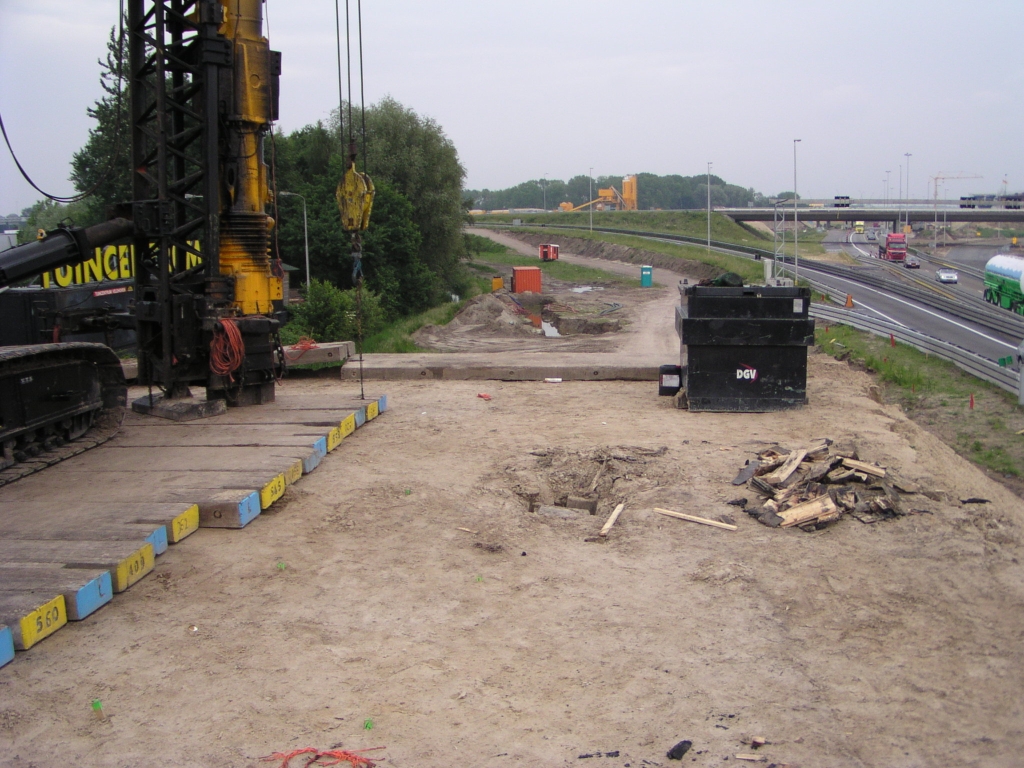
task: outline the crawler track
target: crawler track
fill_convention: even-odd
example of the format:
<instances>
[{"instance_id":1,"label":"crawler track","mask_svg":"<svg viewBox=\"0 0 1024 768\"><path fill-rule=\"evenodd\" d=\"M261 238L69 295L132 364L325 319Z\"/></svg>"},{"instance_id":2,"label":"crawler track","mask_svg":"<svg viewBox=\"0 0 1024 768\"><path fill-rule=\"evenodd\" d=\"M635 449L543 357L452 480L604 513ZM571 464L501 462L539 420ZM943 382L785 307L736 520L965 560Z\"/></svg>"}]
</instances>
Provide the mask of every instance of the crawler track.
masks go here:
<instances>
[{"instance_id":1,"label":"crawler track","mask_svg":"<svg viewBox=\"0 0 1024 768\"><path fill-rule=\"evenodd\" d=\"M125 413L127 389L119 358L105 345L86 343L59 343L0 348L0 487L106 442L118 432Z\"/></svg>"}]
</instances>

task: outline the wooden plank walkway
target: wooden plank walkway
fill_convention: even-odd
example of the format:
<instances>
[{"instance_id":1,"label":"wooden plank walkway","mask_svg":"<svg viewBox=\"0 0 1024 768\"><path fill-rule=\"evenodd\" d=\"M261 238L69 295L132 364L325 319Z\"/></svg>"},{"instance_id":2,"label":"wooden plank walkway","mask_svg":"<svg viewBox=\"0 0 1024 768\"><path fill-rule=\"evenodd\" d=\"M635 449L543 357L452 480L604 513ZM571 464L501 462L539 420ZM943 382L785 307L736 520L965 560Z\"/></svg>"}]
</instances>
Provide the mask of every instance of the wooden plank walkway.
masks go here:
<instances>
[{"instance_id":1,"label":"wooden plank walkway","mask_svg":"<svg viewBox=\"0 0 1024 768\"><path fill-rule=\"evenodd\" d=\"M291 392L281 386L273 404L230 410L225 414L198 421L176 422L129 413L119 434L108 443L0 488L0 667L68 623L83 620L153 570L155 558L202 527L243 528L279 499L288 487L312 471L351 434L387 409L387 395L361 400L339 392Z\"/></svg>"}]
</instances>

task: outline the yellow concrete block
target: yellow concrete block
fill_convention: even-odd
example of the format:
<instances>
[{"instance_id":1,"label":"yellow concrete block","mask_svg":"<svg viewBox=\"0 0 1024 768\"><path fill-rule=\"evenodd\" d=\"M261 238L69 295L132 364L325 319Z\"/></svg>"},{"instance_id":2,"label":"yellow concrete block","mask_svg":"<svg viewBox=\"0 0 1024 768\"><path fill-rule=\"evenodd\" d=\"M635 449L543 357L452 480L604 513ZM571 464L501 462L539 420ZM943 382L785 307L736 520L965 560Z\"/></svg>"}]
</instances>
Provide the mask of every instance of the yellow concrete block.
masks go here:
<instances>
[{"instance_id":1,"label":"yellow concrete block","mask_svg":"<svg viewBox=\"0 0 1024 768\"><path fill-rule=\"evenodd\" d=\"M148 543L128 557L118 563L113 574L113 592L122 592L153 570L155 559L153 544Z\"/></svg>"},{"instance_id":2,"label":"yellow concrete block","mask_svg":"<svg viewBox=\"0 0 1024 768\"><path fill-rule=\"evenodd\" d=\"M176 543L195 532L199 527L199 506L196 504L174 518L170 526L168 526L168 539L169 543Z\"/></svg>"},{"instance_id":3,"label":"yellow concrete block","mask_svg":"<svg viewBox=\"0 0 1024 768\"><path fill-rule=\"evenodd\" d=\"M366 411L366 415L367 421L371 420L375 418L379 415L379 406L377 401L373 401L367 405Z\"/></svg>"},{"instance_id":4,"label":"yellow concrete block","mask_svg":"<svg viewBox=\"0 0 1024 768\"><path fill-rule=\"evenodd\" d=\"M327 436L327 448L328 452L333 451L341 442L344 436L341 426L339 426L330 431Z\"/></svg>"},{"instance_id":5,"label":"yellow concrete block","mask_svg":"<svg viewBox=\"0 0 1024 768\"><path fill-rule=\"evenodd\" d=\"M65 599L63 595L59 595L28 613L19 620L13 632L15 649L26 650L40 640L52 634L68 622Z\"/></svg>"},{"instance_id":6,"label":"yellow concrete block","mask_svg":"<svg viewBox=\"0 0 1024 768\"><path fill-rule=\"evenodd\" d=\"M356 428L355 414L351 414L340 422L340 428L342 433L342 437L346 437L354 432Z\"/></svg>"},{"instance_id":7,"label":"yellow concrete block","mask_svg":"<svg viewBox=\"0 0 1024 768\"><path fill-rule=\"evenodd\" d=\"M290 485L301 479L303 472L303 464L302 459L298 460L285 471L284 476L286 485Z\"/></svg>"},{"instance_id":8,"label":"yellow concrete block","mask_svg":"<svg viewBox=\"0 0 1024 768\"><path fill-rule=\"evenodd\" d=\"M260 490L260 499L261 509L267 509L284 494L286 486L285 474L283 473L276 476Z\"/></svg>"}]
</instances>

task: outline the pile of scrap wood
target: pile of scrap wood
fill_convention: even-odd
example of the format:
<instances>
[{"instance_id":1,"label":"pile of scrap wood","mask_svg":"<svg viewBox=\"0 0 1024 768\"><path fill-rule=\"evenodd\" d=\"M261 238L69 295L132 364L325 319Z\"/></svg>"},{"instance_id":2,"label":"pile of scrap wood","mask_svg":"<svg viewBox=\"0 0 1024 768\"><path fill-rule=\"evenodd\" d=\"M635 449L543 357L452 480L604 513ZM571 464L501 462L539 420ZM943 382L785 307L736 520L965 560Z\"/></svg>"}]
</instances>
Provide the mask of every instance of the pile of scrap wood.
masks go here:
<instances>
[{"instance_id":1,"label":"pile of scrap wood","mask_svg":"<svg viewBox=\"0 0 1024 768\"><path fill-rule=\"evenodd\" d=\"M900 493L913 493L917 490L877 464L861 461L854 446L834 444L831 440L826 439L805 448L787 450L778 446L771 446L761 451L755 461L748 462L733 481L734 486L745 483L763 498L758 505L741 504L749 514L770 527L799 527L805 530L812 530L838 519L847 512L864 523L871 523L905 514Z\"/></svg>"}]
</instances>

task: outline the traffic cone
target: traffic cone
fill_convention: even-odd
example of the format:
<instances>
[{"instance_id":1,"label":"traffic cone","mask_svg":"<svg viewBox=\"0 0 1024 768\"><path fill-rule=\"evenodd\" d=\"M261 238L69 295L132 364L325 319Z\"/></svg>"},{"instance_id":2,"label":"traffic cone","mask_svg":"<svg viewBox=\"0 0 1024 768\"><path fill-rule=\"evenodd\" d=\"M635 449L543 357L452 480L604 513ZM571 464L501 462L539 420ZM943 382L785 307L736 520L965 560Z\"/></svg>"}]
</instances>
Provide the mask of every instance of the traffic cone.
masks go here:
<instances>
[{"instance_id":1,"label":"traffic cone","mask_svg":"<svg viewBox=\"0 0 1024 768\"><path fill-rule=\"evenodd\" d=\"M973 410L975 406L975 402L973 392L970 396L969 403L969 410Z\"/></svg>"},{"instance_id":2,"label":"traffic cone","mask_svg":"<svg viewBox=\"0 0 1024 768\"><path fill-rule=\"evenodd\" d=\"M845 304L845 308L854 308L854 305L852 295L848 294L847 295Z\"/></svg>"},{"instance_id":3,"label":"traffic cone","mask_svg":"<svg viewBox=\"0 0 1024 768\"><path fill-rule=\"evenodd\" d=\"M890 346L893 348L897 347L896 346L896 341L893 334L891 332L890 334Z\"/></svg>"}]
</instances>

